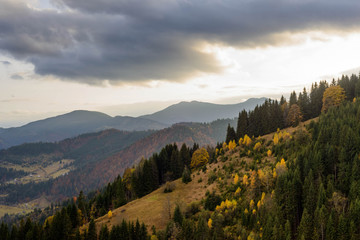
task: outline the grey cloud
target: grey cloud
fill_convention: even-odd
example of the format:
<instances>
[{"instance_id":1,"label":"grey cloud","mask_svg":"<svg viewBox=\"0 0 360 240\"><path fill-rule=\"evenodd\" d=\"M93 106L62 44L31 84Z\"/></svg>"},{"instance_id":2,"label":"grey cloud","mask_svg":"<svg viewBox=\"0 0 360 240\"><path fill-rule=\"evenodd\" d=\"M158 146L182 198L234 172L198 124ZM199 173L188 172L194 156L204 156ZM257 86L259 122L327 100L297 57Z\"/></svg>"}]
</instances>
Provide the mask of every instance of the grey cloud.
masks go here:
<instances>
[{"instance_id":1,"label":"grey cloud","mask_svg":"<svg viewBox=\"0 0 360 240\"><path fill-rule=\"evenodd\" d=\"M6 0L0 11L0 49L9 53L15 57L33 63L36 73L43 75L54 75L66 80L77 81L100 85L105 79L113 83L128 81L145 81L149 79L180 81L198 73L221 72L222 68L213 55L199 51L200 44L205 42L229 45L240 48L262 47L287 43L293 33L310 30L335 30L348 31L359 28L360 16L357 11L360 7L360 2L356 0L316 0L301 1L297 0L224 0L220 1L200 0L196 1L176 0L105 0L100 2L96 0L52 0L56 4L73 10L60 12L50 10L38 11Z\"/></svg>"},{"instance_id":2,"label":"grey cloud","mask_svg":"<svg viewBox=\"0 0 360 240\"><path fill-rule=\"evenodd\" d=\"M14 73L11 77L11 79L17 80L21 80L24 79L21 75L15 74Z\"/></svg>"},{"instance_id":3,"label":"grey cloud","mask_svg":"<svg viewBox=\"0 0 360 240\"><path fill-rule=\"evenodd\" d=\"M10 65L12 64L8 61L0 61L0 63L2 63L4 65Z\"/></svg>"}]
</instances>

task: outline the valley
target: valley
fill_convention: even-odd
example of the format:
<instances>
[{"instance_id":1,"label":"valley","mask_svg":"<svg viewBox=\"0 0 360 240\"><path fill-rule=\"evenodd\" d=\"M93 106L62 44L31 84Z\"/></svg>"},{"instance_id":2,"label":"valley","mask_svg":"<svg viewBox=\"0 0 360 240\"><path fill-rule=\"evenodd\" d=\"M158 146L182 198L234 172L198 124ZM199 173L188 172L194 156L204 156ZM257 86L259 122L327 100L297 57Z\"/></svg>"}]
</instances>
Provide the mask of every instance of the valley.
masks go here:
<instances>
[{"instance_id":1,"label":"valley","mask_svg":"<svg viewBox=\"0 0 360 240\"><path fill-rule=\"evenodd\" d=\"M20 178L16 178L12 180L6 182L3 184L24 184L32 182L35 183L40 182L47 181L51 179L55 179L60 176L64 176L71 171L75 169L72 165L75 161L70 159L63 159L59 161L54 162L47 166L43 167L42 165L32 164L22 164L20 165L4 162L0 164L0 167L8 169L11 169L23 171L29 175Z\"/></svg>"}]
</instances>

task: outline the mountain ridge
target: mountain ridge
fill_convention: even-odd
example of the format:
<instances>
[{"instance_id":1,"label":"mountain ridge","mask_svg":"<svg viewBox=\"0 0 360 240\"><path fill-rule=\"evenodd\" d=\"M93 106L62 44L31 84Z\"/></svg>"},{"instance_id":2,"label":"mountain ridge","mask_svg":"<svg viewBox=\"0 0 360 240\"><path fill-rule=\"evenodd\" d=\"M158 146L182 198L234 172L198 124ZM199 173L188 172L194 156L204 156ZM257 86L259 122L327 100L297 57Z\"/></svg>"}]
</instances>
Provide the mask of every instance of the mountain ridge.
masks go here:
<instances>
[{"instance_id":1,"label":"mountain ridge","mask_svg":"<svg viewBox=\"0 0 360 240\"><path fill-rule=\"evenodd\" d=\"M161 130L179 122L204 122L209 123L218 119L235 118L240 111L253 109L257 105L262 104L267 98L251 98L244 102L235 104L216 104L196 101L176 103L162 110L149 115L145 115L137 117L123 116L111 116L101 112L84 110L75 110L71 112L56 116L47 118L29 123L19 127L5 128L0 128L0 149L4 149L9 147L32 142L54 142L73 137L81 134L99 131L112 128L125 131Z\"/></svg>"},{"instance_id":2,"label":"mountain ridge","mask_svg":"<svg viewBox=\"0 0 360 240\"><path fill-rule=\"evenodd\" d=\"M140 116L140 117L152 120L166 124L173 124L181 122L211 122L220 119L233 118L238 116L238 113L245 109L246 111L250 110L263 103L267 98L250 98L244 102L233 104L217 104L205 102L195 101L188 102L184 101L172 105L160 111L150 114Z\"/></svg>"},{"instance_id":3,"label":"mountain ridge","mask_svg":"<svg viewBox=\"0 0 360 240\"><path fill-rule=\"evenodd\" d=\"M25 143L42 141L43 142L53 142L60 141L64 139L74 137L81 134L99 131L112 128L125 131L158 130L169 126L164 124L151 120L141 118L125 117L120 116L112 117L106 114L100 112L81 110L76 110L69 113L48 118L29 123L20 127L8 128L0 130L0 149L2 149Z\"/></svg>"}]
</instances>

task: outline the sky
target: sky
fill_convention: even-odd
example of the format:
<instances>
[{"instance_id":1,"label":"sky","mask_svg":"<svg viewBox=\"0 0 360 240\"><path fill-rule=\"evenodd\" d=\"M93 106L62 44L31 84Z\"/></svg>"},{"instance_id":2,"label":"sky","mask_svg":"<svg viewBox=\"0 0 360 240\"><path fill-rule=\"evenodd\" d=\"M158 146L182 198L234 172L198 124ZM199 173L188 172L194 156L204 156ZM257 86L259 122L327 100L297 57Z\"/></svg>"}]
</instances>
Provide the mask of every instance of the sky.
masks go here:
<instances>
[{"instance_id":1,"label":"sky","mask_svg":"<svg viewBox=\"0 0 360 240\"><path fill-rule=\"evenodd\" d=\"M194 100L225 104L237 103L252 97L265 97L278 98L282 95L288 96L293 89L299 93L305 86L308 90L313 82L353 73L359 74L360 68L359 56L360 50L360 1L354 0L151 0L0 0L0 127L10 127L19 126L28 122L80 109L100 111L113 115L137 116L154 112L178 102Z\"/></svg>"}]
</instances>

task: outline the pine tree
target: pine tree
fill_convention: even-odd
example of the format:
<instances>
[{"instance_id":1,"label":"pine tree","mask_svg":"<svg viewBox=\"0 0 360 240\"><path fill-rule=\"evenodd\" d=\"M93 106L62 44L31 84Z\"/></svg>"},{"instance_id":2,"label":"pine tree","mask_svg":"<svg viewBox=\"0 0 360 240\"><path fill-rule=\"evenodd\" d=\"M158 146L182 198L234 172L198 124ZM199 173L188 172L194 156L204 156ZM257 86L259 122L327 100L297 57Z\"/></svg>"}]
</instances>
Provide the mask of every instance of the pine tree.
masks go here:
<instances>
[{"instance_id":1,"label":"pine tree","mask_svg":"<svg viewBox=\"0 0 360 240\"><path fill-rule=\"evenodd\" d=\"M226 141L227 145L230 141L234 140L236 141L237 139L236 134L234 128L230 126L230 125L229 123L227 130Z\"/></svg>"},{"instance_id":2,"label":"pine tree","mask_svg":"<svg viewBox=\"0 0 360 240\"><path fill-rule=\"evenodd\" d=\"M293 91L290 95L290 101L289 99L290 108L293 104L297 104L297 96L295 91Z\"/></svg>"},{"instance_id":3,"label":"pine tree","mask_svg":"<svg viewBox=\"0 0 360 240\"><path fill-rule=\"evenodd\" d=\"M95 223L93 219L91 219L89 225L87 237L88 240L97 240L97 236Z\"/></svg>"},{"instance_id":4,"label":"pine tree","mask_svg":"<svg viewBox=\"0 0 360 240\"><path fill-rule=\"evenodd\" d=\"M183 218L183 216L180 210L180 209L179 205L177 205L174 211L173 220L176 223L180 226L182 226Z\"/></svg>"},{"instance_id":5,"label":"pine tree","mask_svg":"<svg viewBox=\"0 0 360 240\"><path fill-rule=\"evenodd\" d=\"M185 145L187 144L183 144L180 150L180 155L181 159L184 164L184 165L189 166L190 166L191 160L190 152L187 146Z\"/></svg>"},{"instance_id":6,"label":"pine tree","mask_svg":"<svg viewBox=\"0 0 360 240\"><path fill-rule=\"evenodd\" d=\"M108 225L103 225L100 231L99 236L99 240L109 240L109 232L107 226Z\"/></svg>"},{"instance_id":7,"label":"pine tree","mask_svg":"<svg viewBox=\"0 0 360 240\"><path fill-rule=\"evenodd\" d=\"M246 110L243 110L243 111L239 113L239 117L238 118L236 134L237 138L238 139L242 138L247 132L248 126L248 115Z\"/></svg>"},{"instance_id":8,"label":"pine tree","mask_svg":"<svg viewBox=\"0 0 360 240\"><path fill-rule=\"evenodd\" d=\"M311 216L308 212L306 208L305 208L303 212L300 224L298 230L298 236L304 236L305 239L311 239L314 231L313 224L313 220Z\"/></svg>"}]
</instances>

